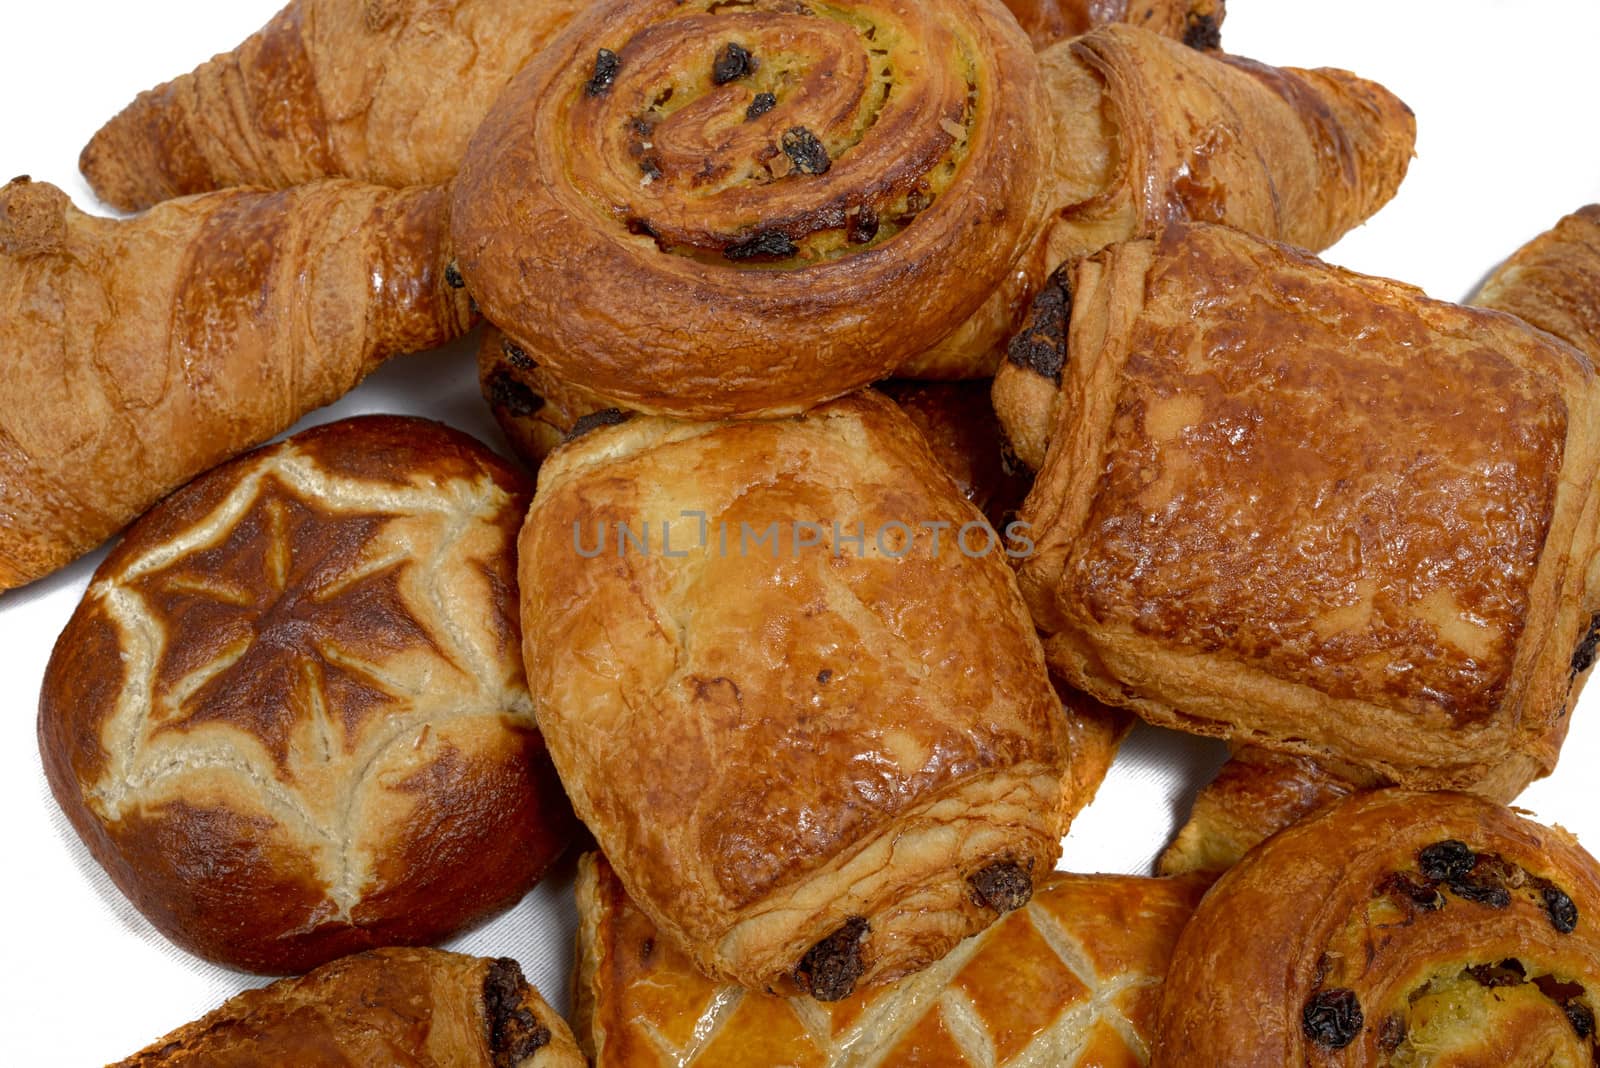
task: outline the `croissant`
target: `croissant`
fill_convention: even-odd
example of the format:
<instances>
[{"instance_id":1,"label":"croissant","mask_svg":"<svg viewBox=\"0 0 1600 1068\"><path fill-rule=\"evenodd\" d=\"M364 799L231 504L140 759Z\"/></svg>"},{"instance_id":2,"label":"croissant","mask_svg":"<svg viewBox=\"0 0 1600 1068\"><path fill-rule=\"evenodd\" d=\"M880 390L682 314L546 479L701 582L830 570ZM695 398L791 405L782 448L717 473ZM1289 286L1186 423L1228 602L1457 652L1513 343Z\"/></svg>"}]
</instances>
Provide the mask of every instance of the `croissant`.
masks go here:
<instances>
[{"instance_id":1,"label":"croissant","mask_svg":"<svg viewBox=\"0 0 1600 1068\"><path fill-rule=\"evenodd\" d=\"M241 189L171 203L126 223L84 216L54 186L19 180L0 189L0 350L6 351L0 395L0 589L13 588L48 574L93 548L172 489L210 467L283 431L303 414L339 398L390 355L437 347L467 329L471 313L465 292L447 286L446 197L440 188L397 191L336 180L280 193Z\"/></svg>"},{"instance_id":2,"label":"croissant","mask_svg":"<svg viewBox=\"0 0 1600 1068\"><path fill-rule=\"evenodd\" d=\"M468 139L507 82L588 0L293 0L264 27L235 49L162 86L144 92L96 134L82 152L79 165L98 197L121 211L136 211L173 197L246 184L283 188L326 177L344 177L397 187L439 184L453 176Z\"/></svg>"},{"instance_id":3,"label":"croissant","mask_svg":"<svg viewBox=\"0 0 1600 1068\"><path fill-rule=\"evenodd\" d=\"M1600 205L1587 206L1561 220L1558 225L1514 253L1484 284L1472 299L1472 304L1507 312L1564 340L1586 353L1593 360L1600 361Z\"/></svg>"},{"instance_id":4,"label":"croissant","mask_svg":"<svg viewBox=\"0 0 1600 1068\"><path fill-rule=\"evenodd\" d=\"M942 471L913 426L887 399L866 391L785 421L703 424L639 417L577 437L548 459L518 547L526 664L548 749L575 808L651 920L710 976L827 1001L919 969L1026 898L1056 860L1065 826L1085 801L1073 741L998 538Z\"/></svg>"},{"instance_id":5,"label":"croissant","mask_svg":"<svg viewBox=\"0 0 1600 1068\"><path fill-rule=\"evenodd\" d=\"M465 280L485 311L537 365L622 407L702 419L790 413L886 377L987 377L1033 290L1065 256L1149 231L1175 216L1215 219L1316 248L1328 244L1391 197L1410 158L1415 120L1387 91L1342 72L1281 70L1197 51L1132 26L1110 26L1031 58L1013 20L992 0L964 3L859 2L825 9L772 0L742 6L638 0L589 11L517 77L473 139L455 189L453 228Z\"/></svg>"},{"instance_id":6,"label":"croissant","mask_svg":"<svg viewBox=\"0 0 1600 1068\"><path fill-rule=\"evenodd\" d=\"M604 858L591 854L580 860L578 882L579 921L574 1030L597 1068L704 1068L717 1064L851 1068L870 1065L933 1065L942 1068L1019 1068L1030 1065L1076 1068L1147 1064L1163 978L1173 946L1199 899L1203 883L1197 881L1053 873L1042 880L1030 903L963 943L923 973L828 1006L732 988L701 976L634 905Z\"/></svg>"},{"instance_id":7,"label":"croissant","mask_svg":"<svg viewBox=\"0 0 1600 1068\"><path fill-rule=\"evenodd\" d=\"M999 406L1011 442L1043 440L1048 450L1022 515L1036 546L1019 577L1052 665L1069 684L1156 723L1357 765L1400 785L1471 786L1520 753L1548 767L1565 717L1594 658L1600 397L1593 364L1577 350L1504 314L1432 302L1412 288L1327 267L1306 254L1217 226L1177 224L1154 240L1121 244L1066 271L1019 340L1026 370L1051 396L1037 408Z\"/></svg>"},{"instance_id":8,"label":"croissant","mask_svg":"<svg viewBox=\"0 0 1600 1068\"><path fill-rule=\"evenodd\" d=\"M385 949L359 953L327 964L300 978L281 980L265 988L246 991L199 1020L175 1031L112 1068L345 1068L356 1065L392 1068L585 1068L586 1062L565 1023L526 981L516 960L485 959L428 949Z\"/></svg>"},{"instance_id":9,"label":"croissant","mask_svg":"<svg viewBox=\"0 0 1600 1068\"><path fill-rule=\"evenodd\" d=\"M1568 835L1519 817L1506 808L1464 795L1384 791L1351 798L1281 833L1247 856L1212 888L1177 942L1162 997L1153 1061L1154 1066L1228 1065L1232 1068L1281 1068L1285 1065L1591 1065L1596 1060L1595 1012L1600 1003L1600 866Z\"/></svg>"}]
</instances>

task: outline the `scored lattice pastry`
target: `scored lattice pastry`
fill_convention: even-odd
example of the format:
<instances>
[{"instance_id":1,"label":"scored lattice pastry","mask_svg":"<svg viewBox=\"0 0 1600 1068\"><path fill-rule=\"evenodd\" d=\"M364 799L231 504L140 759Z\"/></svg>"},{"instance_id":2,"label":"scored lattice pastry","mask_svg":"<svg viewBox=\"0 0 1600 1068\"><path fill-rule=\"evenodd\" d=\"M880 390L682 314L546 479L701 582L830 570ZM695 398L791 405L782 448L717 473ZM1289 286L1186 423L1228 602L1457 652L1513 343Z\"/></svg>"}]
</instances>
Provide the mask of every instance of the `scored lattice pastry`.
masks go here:
<instances>
[{"instance_id":1,"label":"scored lattice pastry","mask_svg":"<svg viewBox=\"0 0 1600 1068\"><path fill-rule=\"evenodd\" d=\"M1460 794L1423 794L1392 790L1356 796L1284 831L1251 853L1216 883L1177 942L1164 990L1153 1063L1158 1066L1228 1065L1232 1068L1282 1068L1286 1065L1407 1068L1490 1065L1586 1068L1596 1061L1595 1011L1600 1005L1600 866L1565 832L1540 826L1490 802Z\"/></svg>"},{"instance_id":2,"label":"scored lattice pastry","mask_svg":"<svg viewBox=\"0 0 1600 1068\"><path fill-rule=\"evenodd\" d=\"M1019 453L1045 454L1024 512L1038 550L1020 565L1020 581L1054 668L1072 685L1156 723L1358 765L1403 785L1472 786L1520 753L1547 767L1593 655L1586 633L1600 600L1596 582L1600 393L1593 365L1580 351L1507 315L1428 300L1413 288L1328 267L1307 254L1213 225L1171 226L1158 240L1125 243L1061 272L994 389L1001 420Z\"/></svg>"},{"instance_id":3,"label":"scored lattice pastry","mask_svg":"<svg viewBox=\"0 0 1600 1068\"><path fill-rule=\"evenodd\" d=\"M868 390L788 420L693 424L646 416L591 431L550 456L519 544L525 652L541 725L569 796L640 906L710 974L754 987L806 992L826 1001L918 969L1026 898L1034 882L1053 868L1067 823L1086 800L1068 726L998 539L938 465L914 427L892 402Z\"/></svg>"},{"instance_id":4,"label":"scored lattice pastry","mask_svg":"<svg viewBox=\"0 0 1600 1068\"><path fill-rule=\"evenodd\" d=\"M342 177L399 187L440 183L453 176L470 137L505 84L591 0L295 0L235 50L210 60L192 72L144 93L100 130L81 153L80 166L98 197L122 211L136 211L172 197L245 184L281 188L324 177ZM1008 0L1008 5L1039 48L1112 21L1126 21L1204 47L1215 47L1224 9L1221 0Z\"/></svg>"},{"instance_id":5,"label":"scored lattice pastry","mask_svg":"<svg viewBox=\"0 0 1600 1068\"><path fill-rule=\"evenodd\" d=\"M525 980L518 962L505 958L492 960L427 949L382 949L356 954L327 964L306 975L242 993L199 1020L175 1031L111 1068L460 1068L586 1068L586 1062L566 1024Z\"/></svg>"},{"instance_id":6,"label":"scored lattice pastry","mask_svg":"<svg viewBox=\"0 0 1600 1068\"><path fill-rule=\"evenodd\" d=\"M726 986L703 977L632 902L604 858L591 853L580 861L578 882L579 920L574 1025L578 1040L597 1068L702 1068L723 1064L809 1068L868 1068L922 1065L940 1068L1019 1068L1031 1064L1063 1068L1134 1068L1146 1064L1163 980L1173 946L1200 898L1202 884L1195 881L1053 873L1041 881L1030 903L957 947L930 968L897 984L864 992L831 1006Z\"/></svg>"},{"instance_id":7,"label":"scored lattice pastry","mask_svg":"<svg viewBox=\"0 0 1600 1068\"><path fill-rule=\"evenodd\" d=\"M359 948L436 942L517 902L566 846L573 820L536 727L521 664L513 545L531 493L525 478L467 436L423 420L373 416L320 427L216 469L170 497L135 524L101 567L50 657L40 700L39 735L45 770L55 796L96 859L151 923L181 946L210 959L262 972L298 972Z\"/></svg>"}]
</instances>

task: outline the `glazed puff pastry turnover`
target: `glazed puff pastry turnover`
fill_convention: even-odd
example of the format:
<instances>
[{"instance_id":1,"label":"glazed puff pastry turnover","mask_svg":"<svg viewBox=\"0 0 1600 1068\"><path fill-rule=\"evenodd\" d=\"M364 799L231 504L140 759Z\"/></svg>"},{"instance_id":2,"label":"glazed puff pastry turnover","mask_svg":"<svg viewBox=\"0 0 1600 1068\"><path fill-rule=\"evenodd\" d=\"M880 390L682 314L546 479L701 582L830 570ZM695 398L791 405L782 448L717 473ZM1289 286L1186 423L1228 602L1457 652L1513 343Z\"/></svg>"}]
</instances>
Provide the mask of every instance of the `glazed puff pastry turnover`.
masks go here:
<instances>
[{"instance_id":1,"label":"glazed puff pastry turnover","mask_svg":"<svg viewBox=\"0 0 1600 1068\"><path fill-rule=\"evenodd\" d=\"M541 726L568 794L642 909L712 977L833 1000L920 968L1028 897L1035 879L1053 869L1068 815L1080 806L1066 724L1004 552L986 551L983 519L942 471L909 420L887 399L867 391L782 421L696 424L642 416L571 441L547 460L519 546L525 653Z\"/></svg>"},{"instance_id":2,"label":"glazed puff pastry turnover","mask_svg":"<svg viewBox=\"0 0 1600 1068\"><path fill-rule=\"evenodd\" d=\"M1201 895L1199 881L1054 873L1043 879L1031 902L972 938L922 973L829 1006L746 991L707 979L666 942L632 902L604 858L591 854L580 860L578 958L573 1029L597 1068L706 1068L713 1065L783 1065L807 1068L964 1068L1048 1065L1054 1068L1133 1068L1147 1063L1163 977L1174 945Z\"/></svg>"},{"instance_id":3,"label":"glazed puff pastry turnover","mask_svg":"<svg viewBox=\"0 0 1600 1068\"><path fill-rule=\"evenodd\" d=\"M996 384L996 403L1011 438L1047 455L1024 511L1038 549L1021 567L1021 583L1055 668L1072 684L1155 723L1356 763L1404 785L1472 785L1510 755L1553 744L1589 660L1595 581L1600 385L1585 355L1507 315L1432 301L1413 288L1328 267L1307 254L1219 227L1172 226L1157 240L1121 244L1062 273Z\"/></svg>"}]
</instances>

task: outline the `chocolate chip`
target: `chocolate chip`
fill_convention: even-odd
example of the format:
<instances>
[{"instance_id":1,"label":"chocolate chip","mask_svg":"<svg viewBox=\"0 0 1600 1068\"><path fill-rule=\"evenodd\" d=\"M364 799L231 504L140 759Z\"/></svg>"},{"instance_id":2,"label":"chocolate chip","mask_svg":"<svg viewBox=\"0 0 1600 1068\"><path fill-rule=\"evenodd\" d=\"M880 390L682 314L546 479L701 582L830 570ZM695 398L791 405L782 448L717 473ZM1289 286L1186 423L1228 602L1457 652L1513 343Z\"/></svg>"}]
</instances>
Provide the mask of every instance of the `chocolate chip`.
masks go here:
<instances>
[{"instance_id":1,"label":"chocolate chip","mask_svg":"<svg viewBox=\"0 0 1600 1068\"><path fill-rule=\"evenodd\" d=\"M1195 50L1212 51L1221 49L1220 22L1215 16L1208 14L1192 14L1188 16L1183 40L1185 45Z\"/></svg>"},{"instance_id":2,"label":"chocolate chip","mask_svg":"<svg viewBox=\"0 0 1600 1068\"><path fill-rule=\"evenodd\" d=\"M1546 911L1552 925L1559 934L1571 934L1578 924L1579 915L1576 905L1564 891L1552 885L1548 885L1542 888L1542 895Z\"/></svg>"},{"instance_id":3,"label":"chocolate chip","mask_svg":"<svg viewBox=\"0 0 1600 1068\"><path fill-rule=\"evenodd\" d=\"M1072 310L1072 296L1064 270L1058 270L1047 282L1034 301L1022 329L1007 345L1007 358L1012 364L1050 379L1060 386L1067 357L1067 336Z\"/></svg>"},{"instance_id":4,"label":"chocolate chip","mask_svg":"<svg viewBox=\"0 0 1600 1068\"><path fill-rule=\"evenodd\" d=\"M1476 863L1477 857L1465 843L1457 840L1446 840L1424 848L1418 853L1419 867L1424 877L1435 882L1446 882L1461 879L1468 874Z\"/></svg>"},{"instance_id":5,"label":"chocolate chip","mask_svg":"<svg viewBox=\"0 0 1600 1068\"><path fill-rule=\"evenodd\" d=\"M826 148L815 135L802 125L790 129L783 134L781 141L783 150L791 160L796 171L803 174L818 175L826 173L831 167L832 162Z\"/></svg>"},{"instance_id":6,"label":"chocolate chip","mask_svg":"<svg viewBox=\"0 0 1600 1068\"><path fill-rule=\"evenodd\" d=\"M1595 1018L1592 1010L1587 1006L1579 1002L1573 1001L1563 1006L1564 1011L1578 1037L1582 1039L1590 1038L1595 1032Z\"/></svg>"},{"instance_id":7,"label":"chocolate chip","mask_svg":"<svg viewBox=\"0 0 1600 1068\"><path fill-rule=\"evenodd\" d=\"M1363 1014L1356 994L1351 989L1335 988L1318 992L1305 1005L1302 1017L1303 1031L1308 1039L1329 1050L1339 1050L1349 1045L1361 1032L1364 1022Z\"/></svg>"},{"instance_id":8,"label":"chocolate chip","mask_svg":"<svg viewBox=\"0 0 1600 1068\"><path fill-rule=\"evenodd\" d=\"M743 241L733 245L724 250L724 255L727 259L738 261L757 259L781 259L793 257L799 252L798 247L789 236L780 230L764 230Z\"/></svg>"},{"instance_id":9,"label":"chocolate chip","mask_svg":"<svg viewBox=\"0 0 1600 1068\"><path fill-rule=\"evenodd\" d=\"M533 370L537 366L525 350L508 338L503 338L502 343L502 351L512 366L522 370Z\"/></svg>"},{"instance_id":10,"label":"chocolate chip","mask_svg":"<svg viewBox=\"0 0 1600 1068\"><path fill-rule=\"evenodd\" d=\"M569 442L580 438L593 431L603 427L619 425L631 418L631 414L616 408L610 408L588 414L578 419L565 437L563 442Z\"/></svg>"},{"instance_id":11,"label":"chocolate chip","mask_svg":"<svg viewBox=\"0 0 1600 1068\"><path fill-rule=\"evenodd\" d=\"M756 95L753 99L746 111L746 120L753 120L771 111L777 105L777 98L773 93L765 92Z\"/></svg>"},{"instance_id":12,"label":"chocolate chip","mask_svg":"<svg viewBox=\"0 0 1600 1068\"><path fill-rule=\"evenodd\" d=\"M514 417L525 417L536 414L547 402L525 384L504 373L498 373L491 376L489 383L489 395L491 403L494 407L502 409Z\"/></svg>"},{"instance_id":13,"label":"chocolate chip","mask_svg":"<svg viewBox=\"0 0 1600 1068\"><path fill-rule=\"evenodd\" d=\"M1407 1033L1407 1027L1404 1019L1398 1014L1391 1014L1384 1021L1380 1029L1378 1037L1378 1045L1381 1051L1392 1054L1404 1043Z\"/></svg>"},{"instance_id":14,"label":"chocolate chip","mask_svg":"<svg viewBox=\"0 0 1600 1068\"><path fill-rule=\"evenodd\" d=\"M804 955L794 974L796 984L818 1001L827 1002L842 1000L853 992L857 981L865 970L860 948L870 929L865 918L852 917L839 929L818 943Z\"/></svg>"},{"instance_id":15,"label":"chocolate chip","mask_svg":"<svg viewBox=\"0 0 1600 1068\"><path fill-rule=\"evenodd\" d=\"M1526 981L1526 973L1519 961L1507 960L1497 964L1488 964L1473 966L1466 969L1467 975L1480 985L1490 989L1520 985Z\"/></svg>"},{"instance_id":16,"label":"chocolate chip","mask_svg":"<svg viewBox=\"0 0 1600 1068\"><path fill-rule=\"evenodd\" d=\"M444 276L446 283L453 289L460 289L465 288L466 283L460 271L458 266L455 262L451 262L446 267Z\"/></svg>"},{"instance_id":17,"label":"chocolate chip","mask_svg":"<svg viewBox=\"0 0 1600 1068\"><path fill-rule=\"evenodd\" d=\"M1570 664L1572 677L1588 671L1594 664L1597 656L1597 648L1600 648L1600 613L1592 617L1585 635L1573 654Z\"/></svg>"},{"instance_id":18,"label":"chocolate chip","mask_svg":"<svg viewBox=\"0 0 1600 1068\"><path fill-rule=\"evenodd\" d=\"M617 54L611 50L602 48L598 50L594 66L593 76L586 85L587 96L594 97L607 93L613 85L620 68L620 60Z\"/></svg>"},{"instance_id":19,"label":"chocolate chip","mask_svg":"<svg viewBox=\"0 0 1600 1068\"><path fill-rule=\"evenodd\" d=\"M1030 873L1014 861L1002 861L990 865L968 878L974 902L980 906L992 909L1000 913L1011 912L1027 904L1032 895L1033 887Z\"/></svg>"},{"instance_id":20,"label":"chocolate chip","mask_svg":"<svg viewBox=\"0 0 1600 1068\"><path fill-rule=\"evenodd\" d=\"M1505 887L1482 880L1469 878L1450 881L1447 885L1452 892L1465 900L1497 910L1507 908L1511 903L1511 894Z\"/></svg>"},{"instance_id":21,"label":"chocolate chip","mask_svg":"<svg viewBox=\"0 0 1600 1068\"><path fill-rule=\"evenodd\" d=\"M527 986L518 962L507 958L492 961L485 978L482 995L493 1068L514 1068L551 1042L552 1035L522 1003Z\"/></svg>"},{"instance_id":22,"label":"chocolate chip","mask_svg":"<svg viewBox=\"0 0 1600 1068\"><path fill-rule=\"evenodd\" d=\"M847 239L854 244L864 244L873 240L879 232L880 222L878 214L871 206L863 204L855 214L847 217Z\"/></svg>"},{"instance_id":23,"label":"chocolate chip","mask_svg":"<svg viewBox=\"0 0 1600 1068\"><path fill-rule=\"evenodd\" d=\"M736 42L729 42L720 49L715 57L712 76L714 84L721 86L748 76L754 70L754 62L750 52Z\"/></svg>"}]
</instances>

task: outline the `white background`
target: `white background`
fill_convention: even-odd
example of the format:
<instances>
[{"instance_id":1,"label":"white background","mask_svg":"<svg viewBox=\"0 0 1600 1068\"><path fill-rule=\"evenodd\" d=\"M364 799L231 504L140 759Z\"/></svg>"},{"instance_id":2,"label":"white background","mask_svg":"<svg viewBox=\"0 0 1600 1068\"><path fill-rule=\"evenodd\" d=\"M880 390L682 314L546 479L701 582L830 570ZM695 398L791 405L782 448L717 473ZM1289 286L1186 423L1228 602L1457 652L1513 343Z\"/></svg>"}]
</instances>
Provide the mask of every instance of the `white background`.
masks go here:
<instances>
[{"instance_id":1,"label":"white background","mask_svg":"<svg viewBox=\"0 0 1600 1068\"><path fill-rule=\"evenodd\" d=\"M1398 199L1327 255L1336 263L1413 282L1442 298L1462 299L1497 261L1571 209L1600 199L1599 68L1600 2L1347 0L1336 5L1280 0L1231 0L1223 38L1229 50L1279 65L1342 66L1387 84L1416 109L1420 127L1418 155ZM99 554L31 587L0 596L0 808L6 830L0 908L6 943L0 958L0 1000L7 1024L0 1032L0 1064L96 1065L128 1054L256 980L206 964L168 945L109 885L55 809L39 768L34 729L38 684L50 649L99 559ZM0 180L23 173L64 186L82 207L94 204L76 171L77 153L93 130L142 90L233 46L271 17L278 0L0 0ZM1220 747L1143 729L1126 748L1110 779L1067 841L1066 868L1144 873L1186 807L1188 794L1216 768ZM467 345L398 362L310 423L362 412L410 412L442 419L499 444L479 400ZM570 875L565 871L536 890L515 912L452 947L520 958L533 982L564 1009L571 923ZM1521 802L1545 821L1560 822L1592 844L1600 841L1600 814L1590 802L1600 744L1600 699L1591 694L1579 710L1560 771L1528 791Z\"/></svg>"}]
</instances>

